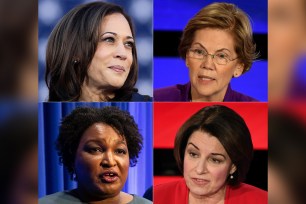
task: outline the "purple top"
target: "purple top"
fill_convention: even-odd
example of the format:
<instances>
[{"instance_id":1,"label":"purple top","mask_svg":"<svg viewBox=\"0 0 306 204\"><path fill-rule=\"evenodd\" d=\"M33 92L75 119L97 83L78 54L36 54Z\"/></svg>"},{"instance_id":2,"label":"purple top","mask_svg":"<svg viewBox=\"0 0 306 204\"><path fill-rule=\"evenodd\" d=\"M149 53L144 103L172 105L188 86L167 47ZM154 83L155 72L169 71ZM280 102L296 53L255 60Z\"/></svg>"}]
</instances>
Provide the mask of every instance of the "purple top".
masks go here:
<instances>
[{"instance_id":1,"label":"purple top","mask_svg":"<svg viewBox=\"0 0 306 204\"><path fill-rule=\"evenodd\" d=\"M154 101L190 101L191 99L191 85L189 81L188 83L183 85L179 84L178 84L174 86L167 87L154 90ZM258 100L248 96L232 90L230 84L229 84L223 101L225 102L242 101L247 101L251 102L258 101Z\"/></svg>"}]
</instances>

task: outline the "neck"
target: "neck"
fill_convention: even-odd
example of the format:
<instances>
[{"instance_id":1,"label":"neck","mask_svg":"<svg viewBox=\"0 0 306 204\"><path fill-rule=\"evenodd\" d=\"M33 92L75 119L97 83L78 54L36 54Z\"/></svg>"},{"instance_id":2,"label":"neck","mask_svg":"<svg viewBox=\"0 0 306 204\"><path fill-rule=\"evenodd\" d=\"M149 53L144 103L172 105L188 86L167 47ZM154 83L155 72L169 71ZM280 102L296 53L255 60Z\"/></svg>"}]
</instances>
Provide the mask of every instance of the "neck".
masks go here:
<instances>
[{"instance_id":1,"label":"neck","mask_svg":"<svg viewBox=\"0 0 306 204\"><path fill-rule=\"evenodd\" d=\"M204 196L200 195L196 195L192 193L189 190L189 204L199 204L203 203L208 204L224 204L226 190L226 186L224 186L215 193L211 195Z\"/></svg>"},{"instance_id":2,"label":"neck","mask_svg":"<svg viewBox=\"0 0 306 204\"><path fill-rule=\"evenodd\" d=\"M115 95L113 91L108 89L98 88L94 86L91 86L85 82L87 80L85 80L83 86L82 84L81 95L79 101L91 102L96 101L106 101L115 97Z\"/></svg>"},{"instance_id":3,"label":"neck","mask_svg":"<svg viewBox=\"0 0 306 204\"><path fill-rule=\"evenodd\" d=\"M222 90L211 95L205 96L204 96L197 92L197 90L195 88L191 87L191 101L196 102L223 102L226 92L228 88L228 86L222 89Z\"/></svg>"}]
</instances>

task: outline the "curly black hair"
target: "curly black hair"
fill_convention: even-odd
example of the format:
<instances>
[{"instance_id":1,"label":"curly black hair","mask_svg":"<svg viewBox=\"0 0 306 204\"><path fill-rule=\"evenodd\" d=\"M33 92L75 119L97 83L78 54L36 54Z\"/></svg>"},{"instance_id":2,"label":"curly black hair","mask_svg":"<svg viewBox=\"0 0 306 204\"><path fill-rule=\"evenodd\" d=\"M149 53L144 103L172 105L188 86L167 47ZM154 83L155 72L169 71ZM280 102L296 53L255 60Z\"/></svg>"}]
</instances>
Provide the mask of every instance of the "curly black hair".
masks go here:
<instances>
[{"instance_id":1,"label":"curly black hair","mask_svg":"<svg viewBox=\"0 0 306 204\"><path fill-rule=\"evenodd\" d=\"M130 161L130 166L135 166L137 162L138 156L142 148L143 144L143 138L139 131L138 127L133 118L128 112L121 110L117 107L108 106L103 108L83 107L79 107L74 110L67 116L62 120L61 125L59 131L59 135L56 142L56 147L60 158L60 162L64 165L72 176L74 172L74 163L77 149L81 138L83 134L89 127L95 123L104 123L110 126L120 135L124 137L127 143Z\"/></svg>"}]
</instances>

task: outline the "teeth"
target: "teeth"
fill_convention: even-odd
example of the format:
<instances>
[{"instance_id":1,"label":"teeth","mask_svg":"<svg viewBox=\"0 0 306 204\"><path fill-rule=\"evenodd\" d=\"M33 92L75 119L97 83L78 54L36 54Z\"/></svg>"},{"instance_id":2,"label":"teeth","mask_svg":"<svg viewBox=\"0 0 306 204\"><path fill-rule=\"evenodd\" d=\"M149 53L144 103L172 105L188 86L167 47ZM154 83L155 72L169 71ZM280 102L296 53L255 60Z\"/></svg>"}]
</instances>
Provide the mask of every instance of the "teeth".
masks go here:
<instances>
[{"instance_id":1,"label":"teeth","mask_svg":"<svg viewBox=\"0 0 306 204\"><path fill-rule=\"evenodd\" d=\"M198 77L202 80L214 80L212 78L204 77Z\"/></svg>"},{"instance_id":2,"label":"teeth","mask_svg":"<svg viewBox=\"0 0 306 204\"><path fill-rule=\"evenodd\" d=\"M109 176L114 176L114 173L107 173L104 175Z\"/></svg>"}]
</instances>

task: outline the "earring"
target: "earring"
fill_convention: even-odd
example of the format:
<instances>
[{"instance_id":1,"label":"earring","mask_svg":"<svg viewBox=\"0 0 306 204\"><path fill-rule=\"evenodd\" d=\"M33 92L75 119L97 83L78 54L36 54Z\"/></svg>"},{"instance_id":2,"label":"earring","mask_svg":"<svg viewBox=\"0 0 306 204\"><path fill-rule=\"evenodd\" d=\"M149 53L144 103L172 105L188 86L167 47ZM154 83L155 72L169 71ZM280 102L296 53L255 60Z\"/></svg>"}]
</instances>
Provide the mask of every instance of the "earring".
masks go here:
<instances>
[{"instance_id":1,"label":"earring","mask_svg":"<svg viewBox=\"0 0 306 204\"><path fill-rule=\"evenodd\" d=\"M234 178L232 174L230 174L230 179L233 179Z\"/></svg>"},{"instance_id":2,"label":"earring","mask_svg":"<svg viewBox=\"0 0 306 204\"><path fill-rule=\"evenodd\" d=\"M73 60L73 64L75 64L79 63L79 60L75 59Z\"/></svg>"}]
</instances>

